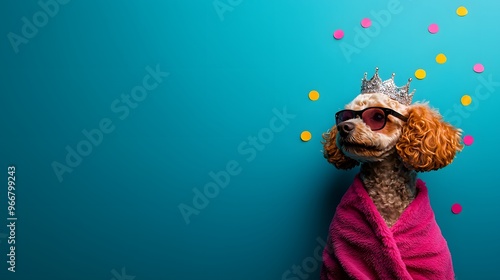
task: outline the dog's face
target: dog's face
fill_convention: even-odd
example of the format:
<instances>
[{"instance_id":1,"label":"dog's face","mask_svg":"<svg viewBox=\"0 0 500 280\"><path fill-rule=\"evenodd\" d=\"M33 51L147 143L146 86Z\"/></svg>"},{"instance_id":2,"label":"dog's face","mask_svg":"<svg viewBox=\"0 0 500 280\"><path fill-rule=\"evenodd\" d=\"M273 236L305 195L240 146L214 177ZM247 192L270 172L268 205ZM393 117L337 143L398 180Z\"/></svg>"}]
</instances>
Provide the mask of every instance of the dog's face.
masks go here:
<instances>
[{"instance_id":1,"label":"dog's face","mask_svg":"<svg viewBox=\"0 0 500 280\"><path fill-rule=\"evenodd\" d=\"M395 114L375 113L353 117L352 113L331 128L328 132L323 134L324 155L326 159L340 169L350 169L362 162L368 162L381 161L395 152L407 166L417 171L427 171L439 169L451 163L456 153L462 149L461 138L461 131L443 120L440 114L426 104L415 104L406 106L381 93L373 94L360 94L344 108L349 110L360 111L370 107L377 107L391 109ZM375 125L385 122L385 126L381 128ZM396 118L397 112L401 115Z\"/></svg>"},{"instance_id":2,"label":"dog's face","mask_svg":"<svg viewBox=\"0 0 500 280\"><path fill-rule=\"evenodd\" d=\"M339 123L337 130L338 130L336 140L337 147L348 157L360 162L367 162L380 161L391 154L395 151L395 147L402 133L404 121L392 115L388 115L386 122L383 128L378 130L374 130L361 118L355 118ZM360 111L372 107L389 108L403 115L407 115L408 107L397 102L391 99L385 94L375 93L377 94L359 94L352 102L345 106L345 109ZM380 113L376 113L367 117L372 118L377 118L381 119L386 118Z\"/></svg>"}]
</instances>

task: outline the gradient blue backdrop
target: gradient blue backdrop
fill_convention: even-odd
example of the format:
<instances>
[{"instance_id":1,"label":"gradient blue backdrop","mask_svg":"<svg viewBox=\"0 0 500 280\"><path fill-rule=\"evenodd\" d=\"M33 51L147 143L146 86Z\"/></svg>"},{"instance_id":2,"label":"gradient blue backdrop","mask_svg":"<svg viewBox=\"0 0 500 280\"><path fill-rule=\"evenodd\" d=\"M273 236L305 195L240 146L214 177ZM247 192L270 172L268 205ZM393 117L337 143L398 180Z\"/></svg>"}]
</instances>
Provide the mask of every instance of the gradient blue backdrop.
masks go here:
<instances>
[{"instance_id":1,"label":"gradient blue backdrop","mask_svg":"<svg viewBox=\"0 0 500 280\"><path fill-rule=\"evenodd\" d=\"M452 252L457 279L497 279L500 246L498 242L500 186L495 177L499 133L497 127L500 77L498 16L498 1L346 1L223 0L215 1L60 1L43 23L42 6L36 1L3 1L0 11L1 102L0 199L0 279L129 279L244 279L319 279L319 269L312 266L302 278L286 271L313 259L315 250L325 238L335 207L357 171L337 171L321 155L321 134L333 125L333 114L357 94L363 73L380 67L383 78L396 71L396 83L403 84L419 67L427 70L427 78L411 83L417 90L415 100L429 100L447 119L475 138L474 145L465 148L452 165L440 171L420 175L429 185L432 206ZM240 172L187 223L178 208L181 203L193 207L194 187L200 190L213 179L208 174L226 169L227 163L238 163ZM74 149L86 138L82 131L97 129L101 120L108 120L114 128L60 181L53 169L54 161L66 165L67 147ZM16 273L7 272L7 167L11 164L15 164L17 183ZM126 116L111 107L143 82L148 66L170 73ZM269 136L270 123L283 108L295 118ZM34 14L40 26L37 31L25 30L30 38L23 37L24 16L32 24ZM260 136L267 142L249 152L249 137ZM371 17L375 25L364 31L358 25L363 17ZM459 103L462 94L472 95L473 103L466 109ZM299 135L304 129L313 132L311 142L300 142ZM460 4L470 9L467 17L458 17L454 12ZM322 95L317 102L309 101L306 94L314 88ZM449 211L454 202L462 203L464 211L458 216ZM438 53L446 53L448 62L440 66L433 60ZM332 32L342 28L347 35L340 41L333 40ZM377 20L390 5L396 5L398 12ZM441 26L438 34L430 35L426 27L433 22ZM473 73L472 66L479 61L487 68L482 74ZM11 43L12 33L25 38L18 46ZM349 56L342 51L342 45L357 49ZM493 80L487 88L483 80Z\"/></svg>"}]
</instances>

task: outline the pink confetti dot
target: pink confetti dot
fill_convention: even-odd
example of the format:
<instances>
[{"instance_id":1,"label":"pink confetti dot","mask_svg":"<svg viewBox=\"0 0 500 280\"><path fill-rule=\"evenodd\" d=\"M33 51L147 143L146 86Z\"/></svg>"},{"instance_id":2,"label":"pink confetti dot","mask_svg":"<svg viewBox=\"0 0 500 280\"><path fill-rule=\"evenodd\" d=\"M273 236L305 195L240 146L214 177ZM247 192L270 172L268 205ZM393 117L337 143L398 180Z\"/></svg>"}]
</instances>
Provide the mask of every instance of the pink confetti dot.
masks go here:
<instances>
[{"instance_id":1,"label":"pink confetti dot","mask_svg":"<svg viewBox=\"0 0 500 280\"><path fill-rule=\"evenodd\" d=\"M482 73L484 70L484 66L482 64L478 63L473 66L473 70L477 73Z\"/></svg>"},{"instance_id":2,"label":"pink confetti dot","mask_svg":"<svg viewBox=\"0 0 500 280\"><path fill-rule=\"evenodd\" d=\"M344 31L339 29L340 30L336 30L333 34L333 37L338 40L342 39L344 36Z\"/></svg>"},{"instance_id":3,"label":"pink confetti dot","mask_svg":"<svg viewBox=\"0 0 500 280\"><path fill-rule=\"evenodd\" d=\"M428 31L432 34L434 34L438 32L439 30L439 26L437 24L433 23L434 24L430 24L428 28Z\"/></svg>"},{"instance_id":4,"label":"pink confetti dot","mask_svg":"<svg viewBox=\"0 0 500 280\"><path fill-rule=\"evenodd\" d=\"M466 135L463 139L464 144L468 146L472 145L474 141L474 138L470 135Z\"/></svg>"},{"instance_id":5,"label":"pink confetti dot","mask_svg":"<svg viewBox=\"0 0 500 280\"><path fill-rule=\"evenodd\" d=\"M453 214L457 214L461 213L462 209L462 206L458 203L456 203L452 205L451 210Z\"/></svg>"},{"instance_id":6,"label":"pink confetti dot","mask_svg":"<svg viewBox=\"0 0 500 280\"><path fill-rule=\"evenodd\" d=\"M372 23L370 19L368 18L363 18L361 22L361 26L364 28L366 28L370 27Z\"/></svg>"}]
</instances>

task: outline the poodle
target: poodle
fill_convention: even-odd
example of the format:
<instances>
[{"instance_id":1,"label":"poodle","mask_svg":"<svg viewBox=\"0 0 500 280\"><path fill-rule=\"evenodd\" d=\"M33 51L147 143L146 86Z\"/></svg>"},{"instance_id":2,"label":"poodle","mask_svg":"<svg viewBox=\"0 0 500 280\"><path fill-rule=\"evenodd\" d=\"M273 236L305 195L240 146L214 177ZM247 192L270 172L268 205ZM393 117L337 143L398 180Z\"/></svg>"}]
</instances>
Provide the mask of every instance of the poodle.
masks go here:
<instances>
[{"instance_id":1,"label":"poodle","mask_svg":"<svg viewBox=\"0 0 500 280\"><path fill-rule=\"evenodd\" d=\"M327 132L323 134L324 157L338 169L348 170L360 164L360 177L365 188L377 209L389 227L393 225L408 205L412 202L416 195L415 185L417 177L417 172L422 172L440 169L451 163L457 152L462 150L461 137L461 130L456 128L444 121L440 114L426 103L410 104L413 94L408 92L411 77L405 87L397 88L394 84L394 73L391 80L382 82L379 77L377 68L374 77L370 80L363 79L362 92L341 111L336 113L336 124Z\"/></svg>"},{"instance_id":2,"label":"poodle","mask_svg":"<svg viewBox=\"0 0 500 280\"><path fill-rule=\"evenodd\" d=\"M394 73L391 79L382 82L377 70L370 80L363 78L360 94L335 115L336 123L329 131L323 134L324 157L338 169L350 169L360 165L360 170L351 186L343 196L330 225L327 244L323 252L322 280L355 279L455 279L451 255L445 239L442 235L431 207L425 182L417 178L417 173L440 169L451 163L458 152L462 150L461 135L462 131L445 122L437 110L431 108L428 103L412 103L413 92L409 92L410 78L405 86L397 87L394 82Z\"/></svg>"}]
</instances>

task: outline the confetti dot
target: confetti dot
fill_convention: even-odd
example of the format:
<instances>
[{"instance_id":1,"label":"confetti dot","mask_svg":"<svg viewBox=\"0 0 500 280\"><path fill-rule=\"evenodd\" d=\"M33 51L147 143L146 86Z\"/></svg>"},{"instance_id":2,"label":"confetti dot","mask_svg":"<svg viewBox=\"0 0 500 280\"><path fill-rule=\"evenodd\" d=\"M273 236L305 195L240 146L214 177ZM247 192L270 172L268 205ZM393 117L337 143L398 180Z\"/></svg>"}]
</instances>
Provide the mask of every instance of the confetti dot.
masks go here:
<instances>
[{"instance_id":1,"label":"confetti dot","mask_svg":"<svg viewBox=\"0 0 500 280\"><path fill-rule=\"evenodd\" d=\"M462 17L468 14L468 10L463 6L461 6L457 8L456 13L457 15Z\"/></svg>"},{"instance_id":2,"label":"confetti dot","mask_svg":"<svg viewBox=\"0 0 500 280\"><path fill-rule=\"evenodd\" d=\"M484 70L484 66L482 64L478 63L473 66L473 70L477 73L482 73Z\"/></svg>"},{"instance_id":3,"label":"confetti dot","mask_svg":"<svg viewBox=\"0 0 500 280\"><path fill-rule=\"evenodd\" d=\"M333 37L338 40L342 39L344 36L344 31L342 30L337 30L333 33Z\"/></svg>"},{"instance_id":4,"label":"confetti dot","mask_svg":"<svg viewBox=\"0 0 500 280\"><path fill-rule=\"evenodd\" d=\"M417 69L415 72L415 77L420 80L425 78L426 76L426 71L422 69Z\"/></svg>"},{"instance_id":5,"label":"confetti dot","mask_svg":"<svg viewBox=\"0 0 500 280\"><path fill-rule=\"evenodd\" d=\"M301 140L305 142L309 141L310 139L311 141L312 136L310 132L308 131L303 131L300 136Z\"/></svg>"},{"instance_id":6,"label":"confetti dot","mask_svg":"<svg viewBox=\"0 0 500 280\"><path fill-rule=\"evenodd\" d=\"M362 18L361 25L363 28L367 28L371 26L372 23L370 19L368 18L364 18L363 20Z\"/></svg>"},{"instance_id":7,"label":"confetti dot","mask_svg":"<svg viewBox=\"0 0 500 280\"><path fill-rule=\"evenodd\" d=\"M470 135L466 135L463 139L464 144L467 146L469 146L473 144L474 140L474 138Z\"/></svg>"},{"instance_id":8,"label":"confetti dot","mask_svg":"<svg viewBox=\"0 0 500 280\"><path fill-rule=\"evenodd\" d=\"M463 95L461 98L461 102L463 106L467 106L471 104L472 100L471 96L467 95Z\"/></svg>"},{"instance_id":9,"label":"confetti dot","mask_svg":"<svg viewBox=\"0 0 500 280\"><path fill-rule=\"evenodd\" d=\"M462 210L462 206L458 203L456 203L452 205L451 210L453 214L459 214Z\"/></svg>"},{"instance_id":10,"label":"confetti dot","mask_svg":"<svg viewBox=\"0 0 500 280\"><path fill-rule=\"evenodd\" d=\"M442 53L441 53L437 55L435 59L437 63L442 64L443 64L447 61L447 57Z\"/></svg>"},{"instance_id":11,"label":"confetti dot","mask_svg":"<svg viewBox=\"0 0 500 280\"><path fill-rule=\"evenodd\" d=\"M314 90L313 90L309 92L309 99L313 101L315 101L319 99L319 95L320 96L318 91Z\"/></svg>"},{"instance_id":12,"label":"confetti dot","mask_svg":"<svg viewBox=\"0 0 500 280\"><path fill-rule=\"evenodd\" d=\"M434 34L438 32L439 30L439 26L437 24L433 23L434 24L430 24L428 28L428 31L432 34Z\"/></svg>"}]
</instances>

